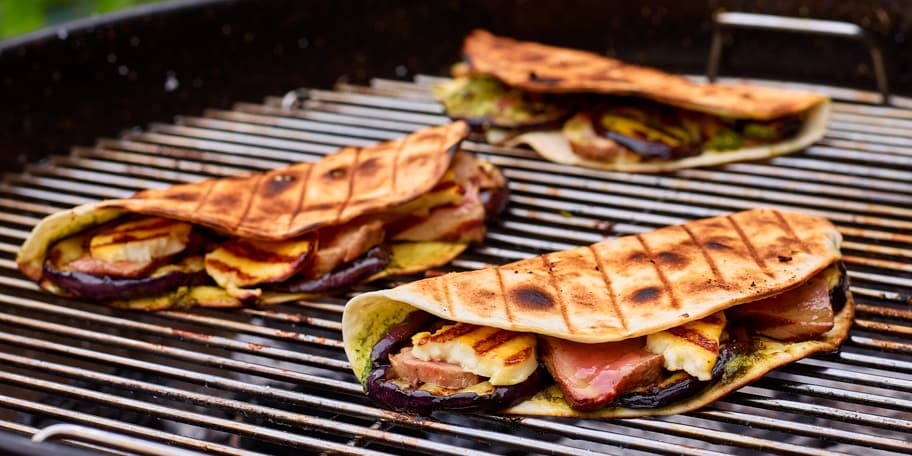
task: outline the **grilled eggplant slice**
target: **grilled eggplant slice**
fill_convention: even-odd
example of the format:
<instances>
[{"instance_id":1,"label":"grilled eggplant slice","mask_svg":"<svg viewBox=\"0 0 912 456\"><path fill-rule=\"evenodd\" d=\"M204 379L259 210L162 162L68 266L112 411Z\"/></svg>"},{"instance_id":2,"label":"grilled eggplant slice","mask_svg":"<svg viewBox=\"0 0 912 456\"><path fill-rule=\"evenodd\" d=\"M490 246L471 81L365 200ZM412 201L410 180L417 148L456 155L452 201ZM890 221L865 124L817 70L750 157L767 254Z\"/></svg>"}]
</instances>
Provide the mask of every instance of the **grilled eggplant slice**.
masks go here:
<instances>
[{"instance_id":1,"label":"grilled eggplant slice","mask_svg":"<svg viewBox=\"0 0 912 456\"><path fill-rule=\"evenodd\" d=\"M208 282L203 266L203 260L201 256L194 256L186 258L177 264L162 266L147 277L132 278L90 274L78 271L70 271L55 269L51 262L45 263L44 269L45 277L54 284L78 296L104 300L123 299L161 294L185 285L200 284Z\"/></svg>"},{"instance_id":2,"label":"grilled eggplant slice","mask_svg":"<svg viewBox=\"0 0 912 456\"><path fill-rule=\"evenodd\" d=\"M273 287L278 290L294 293L321 293L339 289L359 283L384 269L389 262L390 251L388 245L383 244L370 248L362 257L339 265L332 271L315 278L306 278L294 279Z\"/></svg>"}]
</instances>

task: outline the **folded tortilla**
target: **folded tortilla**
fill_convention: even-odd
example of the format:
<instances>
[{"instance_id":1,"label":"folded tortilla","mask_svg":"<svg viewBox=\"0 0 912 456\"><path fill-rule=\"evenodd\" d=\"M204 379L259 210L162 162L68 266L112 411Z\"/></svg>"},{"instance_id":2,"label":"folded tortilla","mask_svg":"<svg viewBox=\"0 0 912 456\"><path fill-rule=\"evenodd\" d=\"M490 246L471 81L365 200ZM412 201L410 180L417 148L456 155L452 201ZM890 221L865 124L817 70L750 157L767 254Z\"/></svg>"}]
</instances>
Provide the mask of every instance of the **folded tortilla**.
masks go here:
<instances>
[{"instance_id":1,"label":"folded tortilla","mask_svg":"<svg viewBox=\"0 0 912 456\"><path fill-rule=\"evenodd\" d=\"M668 227L637 235L610 239L593 245L539 256L496 267L444 275L358 296L348 302L343 317L343 340L354 374L364 383L371 369L370 353L377 341L416 309L447 320L554 337L584 343L621 341L655 333L700 319L729 308L773 296L798 287L840 260L841 235L829 221L814 216L768 209L757 209ZM754 334L755 353L734 360L722 378L686 400L657 408L608 407L588 413L571 409L555 385L503 413L600 418L675 414L699 408L781 366L817 352L835 350L846 336L853 318L854 305L850 293L845 304L835 316L833 328L813 340L787 343Z\"/></svg>"},{"instance_id":2,"label":"folded tortilla","mask_svg":"<svg viewBox=\"0 0 912 456\"><path fill-rule=\"evenodd\" d=\"M633 97L651 100L662 104L730 119L768 120L795 115L802 116L802 126L796 134L773 143L727 150L706 149L696 156L667 159L645 157L642 161L632 161L621 156L614 159L596 160L577 155L559 127L529 128L513 133L494 127L488 136L490 142L513 146L524 144L530 146L548 160L564 164L628 172L660 172L772 157L806 148L824 135L830 109L830 98L817 93L740 84L699 83L652 68L633 65L595 53L515 40L494 35L484 30L474 30L465 39L463 50L468 70L459 76L493 76L507 85L528 92L552 96L556 94L575 95L583 94Z\"/></svg>"},{"instance_id":3,"label":"folded tortilla","mask_svg":"<svg viewBox=\"0 0 912 456\"><path fill-rule=\"evenodd\" d=\"M450 166L461 142L469 132L465 122L455 122L444 126L425 129L400 139L365 147L346 147L313 163L300 163L284 168L237 177L212 179L154 190L142 191L128 198L83 205L48 216L35 227L20 249L17 259L18 266L25 275L51 292L68 295L67 291L47 280L43 269L50 249L57 241L131 214L140 214L187 222L211 231L220 237L270 242L293 240L319 229L381 218L384 213L409 208L408 204L431 192L445 176L454 179ZM418 272L448 262L466 248L467 242L443 239L438 242L405 242L393 249L400 254L386 271L372 276ZM194 296L190 287L183 287L182 291L165 296L119 302L118 306L156 309L205 303L197 301L209 299L209 305L238 305L238 301L209 288ZM255 302L269 303L302 297L300 293L267 293ZM463 166L475 164L474 159L462 159Z\"/></svg>"}]
</instances>

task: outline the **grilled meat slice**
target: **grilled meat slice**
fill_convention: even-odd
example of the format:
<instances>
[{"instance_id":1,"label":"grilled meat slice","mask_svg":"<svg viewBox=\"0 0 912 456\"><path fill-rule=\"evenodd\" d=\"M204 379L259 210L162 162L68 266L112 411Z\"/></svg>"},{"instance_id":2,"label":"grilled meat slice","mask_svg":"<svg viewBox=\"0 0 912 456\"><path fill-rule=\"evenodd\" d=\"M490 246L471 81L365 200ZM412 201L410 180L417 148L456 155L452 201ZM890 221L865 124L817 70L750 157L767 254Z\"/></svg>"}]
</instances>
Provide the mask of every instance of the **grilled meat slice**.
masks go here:
<instances>
[{"instance_id":1,"label":"grilled meat slice","mask_svg":"<svg viewBox=\"0 0 912 456\"><path fill-rule=\"evenodd\" d=\"M798 288L758 301L733 307L726 311L727 316L732 320L756 333L772 338L785 341L797 341L813 339L830 330L834 324L834 316L829 291L834 281L833 276L840 274L836 268L832 268L823 274L819 274Z\"/></svg>"},{"instance_id":2,"label":"grilled meat slice","mask_svg":"<svg viewBox=\"0 0 912 456\"><path fill-rule=\"evenodd\" d=\"M477 375L466 371L459 365L440 361L430 361L419 359L412 354L412 347L405 347L398 353L389 357L393 372L397 378L403 380L413 387L423 384L429 384L448 389L462 389L479 383L480 379Z\"/></svg>"},{"instance_id":3,"label":"grilled meat slice","mask_svg":"<svg viewBox=\"0 0 912 456\"><path fill-rule=\"evenodd\" d=\"M454 156L451 166L451 172L445 178L452 179L451 183L456 185L457 193L447 189L446 194L454 194L459 196L458 200L442 200L445 204L427 208L423 211L408 213L391 221L387 227L390 239L400 241L434 241L463 242L482 241L486 230L484 222L488 210L481 198L481 192L505 186L503 176L489 165L468 154L460 152Z\"/></svg>"},{"instance_id":4,"label":"grilled meat slice","mask_svg":"<svg viewBox=\"0 0 912 456\"><path fill-rule=\"evenodd\" d=\"M663 356L649 352L644 348L645 338L639 338L622 341L593 344L578 343L542 335L540 341L542 348L542 358L544 364L563 392L565 399L572 408L583 411L595 410L611 402L620 394L629 389L658 381L662 375Z\"/></svg>"},{"instance_id":5,"label":"grilled meat slice","mask_svg":"<svg viewBox=\"0 0 912 456\"><path fill-rule=\"evenodd\" d=\"M428 216L404 216L389 225L392 240L401 241L435 241L464 242L481 241L485 233L485 211L476 190L466 195L460 205L451 205L434 208Z\"/></svg>"},{"instance_id":6,"label":"grilled meat slice","mask_svg":"<svg viewBox=\"0 0 912 456\"><path fill-rule=\"evenodd\" d=\"M371 248L381 243L385 235L382 222L377 220L363 222L359 221L339 226L319 230L318 234L319 240L318 247L314 253L313 263L310 271L302 272L304 276L315 278L334 270L340 264L351 261L361 256Z\"/></svg>"}]
</instances>

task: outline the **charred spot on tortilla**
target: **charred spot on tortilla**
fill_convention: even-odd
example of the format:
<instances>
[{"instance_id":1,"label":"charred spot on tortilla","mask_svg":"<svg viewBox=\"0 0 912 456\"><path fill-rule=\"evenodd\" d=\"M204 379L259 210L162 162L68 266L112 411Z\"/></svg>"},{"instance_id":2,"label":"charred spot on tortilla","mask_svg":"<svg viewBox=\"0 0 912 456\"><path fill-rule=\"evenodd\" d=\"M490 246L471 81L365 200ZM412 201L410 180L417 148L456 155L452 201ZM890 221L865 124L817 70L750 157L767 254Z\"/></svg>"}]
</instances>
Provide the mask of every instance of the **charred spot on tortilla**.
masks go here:
<instances>
[{"instance_id":1,"label":"charred spot on tortilla","mask_svg":"<svg viewBox=\"0 0 912 456\"><path fill-rule=\"evenodd\" d=\"M375 157L371 157L359 163L358 168L359 172L364 174L371 175L375 174L380 168L380 161Z\"/></svg>"},{"instance_id":2,"label":"charred spot on tortilla","mask_svg":"<svg viewBox=\"0 0 912 456\"><path fill-rule=\"evenodd\" d=\"M324 178L330 180L338 180L344 178L348 175L348 170L344 167L337 167L328 171L324 174Z\"/></svg>"},{"instance_id":3,"label":"charred spot on tortilla","mask_svg":"<svg viewBox=\"0 0 912 456\"><path fill-rule=\"evenodd\" d=\"M656 287L645 287L640 289L639 289L632 293L631 298L632 302L639 304L643 304L657 301L664 291L660 288Z\"/></svg>"},{"instance_id":4,"label":"charred spot on tortilla","mask_svg":"<svg viewBox=\"0 0 912 456\"><path fill-rule=\"evenodd\" d=\"M421 167L429 161L429 157L428 157L423 154L418 154L416 155L411 155L407 157L406 161L409 166L416 166Z\"/></svg>"},{"instance_id":5,"label":"charred spot on tortilla","mask_svg":"<svg viewBox=\"0 0 912 456\"><path fill-rule=\"evenodd\" d=\"M168 199L178 201L195 201L199 199L200 195L196 192L176 192L165 196L165 199Z\"/></svg>"},{"instance_id":6,"label":"charred spot on tortilla","mask_svg":"<svg viewBox=\"0 0 912 456\"><path fill-rule=\"evenodd\" d=\"M726 238L726 239L711 240L706 243L706 247L713 250L729 250L734 249L726 243L732 240Z\"/></svg>"},{"instance_id":7,"label":"charred spot on tortilla","mask_svg":"<svg viewBox=\"0 0 912 456\"><path fill-rule=\"evenodd\" d=\"M627 261L630 263L641 263L645 262L650 261L649 256L644 252L640 251L636 251L627 257Z\"/></svg>"},{"instance_id":8,"label":"charred spot on tortilla","mask_svg":"<svg viewBox=\"0 0 912 456\"><path fill-rule=\"evenodd\" d=\"M659 263L673 268L682 268L686 266L689 262L688 258L682 256L673 252L665 251L656 254L655 256Z\"/></svg>"},{"instance_id":9,"label":"charred spot on tortilla","mask_svg":"<svg viewBox=\"0 0 912 456\"><path fill-rule=\"evenodd\" d=\"M294 184L297 179L297 177L291 174L278 174L267 180L262 195L265 197L273 197L282 193Z\"/></svg>"},{"instance_id":10,"label":"charred spot on tortilla","mask_svg":"<svg viewBox=\"0 0 912 456\"><path fill-rule=\"evenodd\" d=\"M548 309L554 307L555 303L551 297L544 290L530 286L525 286L517 289L512 292L513 302L515 302L518 306L530 309Z\"/></svg>"},{"instance_id":11,"label":"charred spot on tortilla","mask_svg":"<svg viewBox=\"0 0 912 456\"><path fill-rule=\"evenodd\" d=\"M240 204L240 200L239 195L231 193L219 193L212 197L208 202L211 207L222 208L229 208L234 207Z\"/></svg>"}]
</instances>

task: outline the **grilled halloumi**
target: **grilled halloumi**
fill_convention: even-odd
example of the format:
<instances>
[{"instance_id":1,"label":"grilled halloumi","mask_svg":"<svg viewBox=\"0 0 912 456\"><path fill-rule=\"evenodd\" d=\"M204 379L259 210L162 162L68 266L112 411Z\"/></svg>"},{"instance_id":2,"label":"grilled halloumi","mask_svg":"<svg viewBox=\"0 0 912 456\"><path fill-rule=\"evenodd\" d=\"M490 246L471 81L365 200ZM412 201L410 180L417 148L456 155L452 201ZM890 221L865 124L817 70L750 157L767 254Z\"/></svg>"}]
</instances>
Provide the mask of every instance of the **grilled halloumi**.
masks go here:
<instances>
[{"instance_id":1,"label":"grilled halloumi","mask_svg":"<svg viewBox=\"0 0 912 456\"><path fill-rule=\"evenodd\" d=\"M664 367L670 371L683 370L701 380L706 381L712 378L711 372L719 353L719 341L727 321L723 312L718 312L707 317L647 336L646 349L651 352L664 355Z\"/></svg>"},{"instance_id":2,"label":"grilled halloumi","mask_svg":"<svg viewBox=\"0 0 912 456\"><path fill-rule=\"evenodd\" d=\"M478 326L464 323L457 323L445 326L432 334L425 331L414 335L412 339L414 356L425 361L441 361L459 365L465 370L483 377L489 377L489 382L496 386L517 384L528 378L536 369L538 365L536 358L536 336L531 334L503 330L491 327Z\"/></svg>"},{"instance_id":3,"label":"grilled halloumi","mask_svg":"<svg viewBox=\"0 0 912 456\"><path fill-rule=\"evenodd\" d=\"M205 267L208 274L223 288L231 290L241 287L264 283L278 282L286 279L305 267L315 247L316 240L313 233L305 236L286 241L261 241L249 239L234 239L224 242L216 249L205 255Z\"/></svg>"},{"instance_id":4,"label":"grilled halloumi","mask_svg":"<svg viewBox=\"0 0 912 456\"><path fill-rule=\"evenodd\" d=\"M103 261L114 262L122 261L145 262L175 254L182 251L188 244L192 228L191 224L161 217L143 217L118 224L95 235L90 240L89 249L92 257Z\"/></svg>"}]
</instances>

